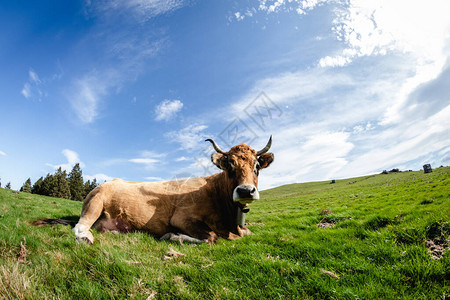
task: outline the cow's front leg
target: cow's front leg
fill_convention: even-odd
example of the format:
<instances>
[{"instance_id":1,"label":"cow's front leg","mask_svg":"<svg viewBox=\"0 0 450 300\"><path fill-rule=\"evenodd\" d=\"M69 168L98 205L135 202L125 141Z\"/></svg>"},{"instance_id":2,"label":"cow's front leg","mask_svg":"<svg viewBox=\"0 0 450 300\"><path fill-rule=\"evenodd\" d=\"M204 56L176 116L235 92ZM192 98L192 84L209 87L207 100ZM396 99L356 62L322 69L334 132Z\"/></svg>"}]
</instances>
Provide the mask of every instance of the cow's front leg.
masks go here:
<instances>
[{"instance_id":1,"label":"cow's front leg","mask_svg":"<svg viewBox=\"0 0 450 300\"><path fill-rule=\"evenodd\" d=\"M241 237L246 236L251 234L251 232L247 227L243 226L244 227L238 226L237 231L238 229L238 232Z\"/></svg>"},{"instance_id":2,"label":"cow's front leg","mask_svg":"<svg viewBox=\"0 0 450 300\"><path fill-rule=\"evenodd\" d=\"M175 218L171 220L171 226L172 226L180 230L183 234L174 234L170 235L166 234L162 238L173 240L178 240L183 241L192 242L192 239L202 241L200 242L212 244L216 242L219 237L217 235L207 224L201 221L192 219L179 219Z\"/></svg>"}]
</instances>

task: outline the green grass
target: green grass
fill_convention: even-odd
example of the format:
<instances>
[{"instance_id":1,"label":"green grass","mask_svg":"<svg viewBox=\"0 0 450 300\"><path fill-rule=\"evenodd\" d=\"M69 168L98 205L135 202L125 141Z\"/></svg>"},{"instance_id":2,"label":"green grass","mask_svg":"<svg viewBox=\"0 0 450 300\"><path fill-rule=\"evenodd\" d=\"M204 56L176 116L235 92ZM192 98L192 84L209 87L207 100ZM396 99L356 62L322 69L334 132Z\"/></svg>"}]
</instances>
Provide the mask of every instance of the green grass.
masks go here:
<instances>
[{"instance_id":1,"label":"green grass","mask_svg":"<svg viewBox=\"0 0 450 300\"><path fill-rule=\"evenodd\" d=\"M407 172L339 180L333 185L329 181L288 185L262 192L260 201L253 204L247 218L252 235L236 241L221 240L215 245L183 245L158 241L144 233L120 234L94 232L95 244L91 246L76 244L70 226L36 227L29 225L35 219L79 216L81 203L0 189L0 298L17 299L73 298L118 299L176 298L185 299L271 299L290 298L313 299L442 299L450 297L450 251L445 252L439 259L432 259L424 241L431 240L444 241L450 237L450 167L435 169L433 173ZM170 248L185 255L164 259ZM332 228L318 228L319 222L332 224Z\"/></svg>"}]
</instances>

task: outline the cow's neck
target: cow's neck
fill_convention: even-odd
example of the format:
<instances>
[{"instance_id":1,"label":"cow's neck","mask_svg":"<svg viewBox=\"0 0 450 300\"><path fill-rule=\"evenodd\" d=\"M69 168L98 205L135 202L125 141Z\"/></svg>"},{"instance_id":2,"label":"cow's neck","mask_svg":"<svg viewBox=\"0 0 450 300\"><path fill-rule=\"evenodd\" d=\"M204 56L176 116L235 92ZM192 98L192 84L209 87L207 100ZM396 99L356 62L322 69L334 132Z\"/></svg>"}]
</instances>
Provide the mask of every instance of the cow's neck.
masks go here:
<instances>
[{"instance_id":1,"label":"cow's neck","mask_svg":"<svg viewBox=\"0 0 450 300\"><path fill-rule=\"evenodd\" d=\"M222 215L225 220L229 220L230 225L236 225L238 220L238 204L233 201L233 191L234 187L232 183L227 176L226 172L220 172L211 176L216 180L213 180L215 186L213 198L217 201L217 205L221 208L220 210Z\"/></svg>"}]
</instances>

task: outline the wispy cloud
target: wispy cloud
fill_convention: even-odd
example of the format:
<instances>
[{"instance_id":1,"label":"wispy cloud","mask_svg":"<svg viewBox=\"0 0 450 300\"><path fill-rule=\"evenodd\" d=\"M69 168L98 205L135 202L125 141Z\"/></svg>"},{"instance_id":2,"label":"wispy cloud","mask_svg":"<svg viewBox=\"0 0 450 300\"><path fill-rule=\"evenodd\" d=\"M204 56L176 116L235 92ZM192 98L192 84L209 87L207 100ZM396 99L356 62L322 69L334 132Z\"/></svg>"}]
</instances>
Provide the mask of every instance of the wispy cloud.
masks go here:
<instances>
[{"instance_id":1,"label":"wispy cloud","mask_svg":"<svg viewBox=\"0 0 450 300\"><path fill-rule=\"evenodd\" d=\"M111 181L115 178L102 173L97 173L99 174L91 175L83 175L83 179L85 180L89 180L92 182L95 178L97 182L98 183L102 183L105 181Z\"/></svg>"},{"instance_id":2,"label":"wispy cloud","mask_svg":"<svg viewBox=\"0 0 450 300\"><path fill-rule=\"evenodd\" d=\"M410 58L400 59L395 62L390 61L388 57L380 57L372 62L370 70L354 72L356 68L348 66L338 69L325 69L318 67L262 79L237 102L232 106L235 113L240 112L262 89L283 111L282 117L274 120L266 130L275 136L272 149L276 157L273 165L262 173L260 184L263 189L291 182L302 182L314 180L320 180L380 172L384 169L403 166L413 169L420 169L422 160L431 156L436 164L445 164L445 159L449 157L448 148L450 141L450 107L449 102L445 101L450 93L450 66L442 71L436 78L413 88L397 111L398 122L387 124L383 121L386 113L394 102L405 96L398 90L402 85L409 84L415 65L405 68L405 62L411 62ZM253 121L244 119L249 125ZM258 135L267 134L260 131ZM372 68L378 72L371 72Z\"/></svg>"},{"instance_id":3,"label":"wispy cloud","mask_svg":"<svg viewBox=\"0 0 450 300\"><path fill-rule=\"evenodd\" d=\"M150 169L154 167L155 165L159 163L163 163L162 158L166 157L167 154L163 153L158 153L151 151L143 151L140 153L140 157L134 158L129 159L128 162L144 165L146 169Z\"/></svg>"},{"instance_id":4,"label":"wispy cloud","mask_svg":"<svg viewBox=\"0 0 450 300\"><path fill-rule=\"evenodd\" d=\"M159 161L160 160L149 158L133 158L135 159L131 159L128 161L135 163L148 165L152 165Z\"/></svg>"},{"instance_id":5,"label":"wispy cloud","mask_svg":"<svg viewBox=\"0 0 450 300\"><path fill-rule=\"evenodd\" d=\"M178 158L174 161L179 162L186 161L189 159L187 157L183 156L182 156Z\"/></svg>"},{"instance_id":6,"label":"wispy cloud","mask_svg":"<svg viewBox=\"0 0 450 300\"><path fill-rule=\"evenodd\" d=\"M127 1L113 0L96 0L86 2L86 12L91 13L100 14L106 17L113 15L125 15L129 16L131 14L141 22L144 22L156 16L172 12L184 6L187 1L179 0L131 0Z\"/></svg>"},{"instance_id":7,"label":"wispy cloud","mask_svg":"<svg viewBox=\"0 0 450 300\"><path fill-rule=\"evenodd\" d=\"M29 77L27 82L25 83L23 89L22 87L21 93L26 99L35 98L39 101L41 101L43 96L44 96L44 92L41 89L42 82L38 75L34 70L30 68L28 73Z\"/></svg>"},{"instance_id":8,"label":"wispy cloud","mask_svg":"<svg viewBox=\"0 0 450 300\"><path fill-rule=\"evenodd\" d=\"M105 99L112 94L117 93L125 83L136 80L146 69L151 60L167 46L168 42L164 30L159 30L150 26L143 26L140 22L145 21L158 15L172 11L183 6L183 2L177 1L135 1L90 1L86 3L86 12L88 16L97 16L96 21L90 32L85 39L86 49L90 49L93 43L102 54L100 60L96 60L90 71L74 78L71 85L66 91L66 95L77 117L84 123L92 123L101 116L101 107L106 105ZM114 62L114 68L105 68L104 65ZM117 27L121 30L111 30Z\"/></svg>"},{"instance_id":9,"label":"wispy cloud","mask_svg":"<svg viewBox=\"0 0 450 300\"><path fill-rule=\"evenodd\" d=\"M286 12L294 12L299 15L303 15L326 2L328 0L291 0L287 1L283 0L258 0L255 7L248 7L244 10L235 12L234 16L237 21L241 21L248 17L253 17L256 13L260 12L269 14L273 13Z\"/></svg>"},{"instance_id":10,"label":"wispy cloud","mask_svg":"<svg viewBox=\"0 0 450 300\"><path fill-rule=\"evenodd\" d=\"M93 73L86 75L82 78L74 81L73 85L68 93L69 100L72 107L79 120L85 123L92 123L98 116L100 103L108 93L114 82L115 76L112 74L105 73L105 75L101 75L94 71Z\"/></svg>"},{"instance_id":11,"label":"wispy cloud","mask_svg":"<svg viewBox=\"0 0 450 300\"><path fill-rule=\"evenodd\" d=\"M0 156L5 156L8 155L4 152L0 150Z\"/></svg>"},{"instance_id":12,"label":"wispy cloud","mask_svg":"<svg viewBox=\"0 0 450 300\"><path fill-rule=\"evenodd\" d=\"M46 164L49 166L55 169L57 169L61 167L61 169L67 171L65 172L70 172L75 164L79 163L81 168L85 168L85 164L80 160L78 153L72 150L68 149L63 149L62 153L65 157L68 163L64 163L55 165L48 163Z\"/></svg>"},{"instance_id":13,"label":"wispy cloud","mask_svg":"<svg viewBox=\"0 0 450 300\"><path fill-rule=\"evenodd\" d=\"M160 177L146 177L143 179L150 181L163 181L164 179Z\"/></svg>"},{"instance_id":14,"label":"wispy cloud","mask_svg":"<svg viewBox=\"0 0 450 300\"><path fill-rule=\"evenodd\" d=\"M201 124L192 124L180 130L176 131L172 131L166 134L166 137L172 141L172 142L176 142L180 144L180 149L190 151L202 149L201 147L204 143L204 140L208 137L204 131L209 127Z\"/></svg>"},{"instance_id":15,"label":"wispy cloud","mask_svg":"<svg viewBox=\"0 0 450 300\"><path fill-rule=\"evenodd\" d=\"M159 121L163 120L168 121L176 116L176 115L183 107L183 103L179 100L165 100L156 106L155 111L155 120Z\"/></svg>"}]
</instances>

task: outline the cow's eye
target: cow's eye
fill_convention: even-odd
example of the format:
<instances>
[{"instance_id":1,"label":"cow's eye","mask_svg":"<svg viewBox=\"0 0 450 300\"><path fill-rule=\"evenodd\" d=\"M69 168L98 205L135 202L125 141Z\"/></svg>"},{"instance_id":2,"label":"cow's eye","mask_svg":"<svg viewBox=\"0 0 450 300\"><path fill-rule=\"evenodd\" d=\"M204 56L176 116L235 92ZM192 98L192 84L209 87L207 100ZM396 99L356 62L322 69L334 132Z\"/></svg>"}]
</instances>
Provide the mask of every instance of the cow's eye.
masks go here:
<instances>
[{"instance_id":1,"label":"cow's eye","mask_svg":"<svg viewBox=\"0 0 450 300\"><path fill-rule=\"evenodd\" d=\"M259 162L256 161L255 164L254 169L254 173L258 176L259 174L260 166Z\"/></svg>"},{"instance_id":2,"label":"cow's eye","mask_svg":"<svg viewBox=\"0 0 450 300\"><path fill-rule=\"evenodd\" d=\"M234 160L230 159L229 158L228 164L229 162L229 167L233 169L235 168L235 164Z\"/></svg>"}]
</instances>

